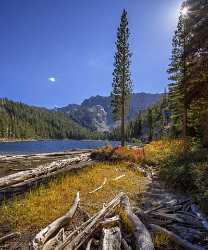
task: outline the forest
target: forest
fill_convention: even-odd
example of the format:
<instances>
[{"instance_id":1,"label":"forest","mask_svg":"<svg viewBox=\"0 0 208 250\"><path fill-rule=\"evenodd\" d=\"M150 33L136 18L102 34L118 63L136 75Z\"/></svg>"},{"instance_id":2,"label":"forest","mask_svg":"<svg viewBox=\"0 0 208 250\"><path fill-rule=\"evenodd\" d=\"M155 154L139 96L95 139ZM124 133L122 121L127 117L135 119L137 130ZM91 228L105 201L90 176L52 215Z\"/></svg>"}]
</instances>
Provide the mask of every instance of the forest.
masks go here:
<instances>
[{"instance_id":1,"label":"forest","mask_svg":"<svg viewBox=\"0 0 208 250\"><path fill-rule=\"evenodd\" d=\"M0 138L5 139L63 139L67 138L76 139L95 138L99 138L100 135L93 133L89 130L81 126L61 112L51 111L45 108L40 108L29 106L25 104L11 101L5 98L0 100Z\"/></svg>"}]
</instances>

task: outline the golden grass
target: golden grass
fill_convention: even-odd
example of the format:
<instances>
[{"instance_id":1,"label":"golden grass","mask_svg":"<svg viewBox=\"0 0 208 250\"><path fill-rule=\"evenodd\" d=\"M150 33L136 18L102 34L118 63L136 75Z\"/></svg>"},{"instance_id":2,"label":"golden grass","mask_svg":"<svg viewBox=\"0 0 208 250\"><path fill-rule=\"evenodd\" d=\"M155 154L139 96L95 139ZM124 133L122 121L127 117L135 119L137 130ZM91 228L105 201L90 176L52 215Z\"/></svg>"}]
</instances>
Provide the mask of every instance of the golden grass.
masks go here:
<instances>
[{"instance_id":1,"label":"golden grass","mask_svg":"<svg viewBox=\"0 0 208 250\"><path fill-rule=\"evenodd\" d=\"M68 174L50 182L47 187L42 186L28 193L25 198L15 198L12 202L3 204L0 208L0 223L9 223L16 230L23 231L40 229L65 213L69 208L76 192L80 190L81 206L87 211L92 214L102 207L103 202L109 201L120 191L124 191L129 195L130 199L135 198L136 193L142 193L144 188L144 177L139 173L129 168L127 164L123 163L117 164L108 164L100 163L82 170L74 171ZM107 184L100 190L91 194L88 193L99 186L103 183L104 178L107 178ZM125 177L115 181L113 179L125 173Z\"/></svg>"},{"instance_id":2,"label":"golden grass","mask_svg":"<svg viewBox=\"0 0 208 250\"><path fill-rule=\"evenodd\" d=\"M160 249L166 249L169 245L170 247L171 242L168 236L163 233L154 233L153 240L153 241L155 248Z\"/></svg>"},{"instance_id":3,"label":"golden grass","mask_svg":"<svg viewBox=\"0 0 208 250\"><path fill-rule=\"evenodd\" d=\"M184 140L174 139L176 140L162 140L154 141L149 144L145 145L145 160L158 164L162 161L173 155L175 155L184 151L185 147L185 143Z\"/></svg>"}]
</instances>

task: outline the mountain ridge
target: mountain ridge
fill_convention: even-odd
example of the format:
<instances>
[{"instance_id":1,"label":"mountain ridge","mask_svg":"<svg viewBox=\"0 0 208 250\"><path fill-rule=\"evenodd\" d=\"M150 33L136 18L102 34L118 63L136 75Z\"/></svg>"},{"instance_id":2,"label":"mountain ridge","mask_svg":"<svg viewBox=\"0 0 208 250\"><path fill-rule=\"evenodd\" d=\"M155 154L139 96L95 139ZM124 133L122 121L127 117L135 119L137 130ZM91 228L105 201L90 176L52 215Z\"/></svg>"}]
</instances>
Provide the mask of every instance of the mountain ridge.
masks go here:
<instances>
[{"instance_id":1,"label":"mountain ridge","mask_svg":"<svg viewBox=\"0 0 208 250\"><path fill-rule=\"evenodd\" d=\"M92 96L86 99L80 104L69 104L66 106L61 108L57 108L56 110L64 113L81 125L88 128L92 130L101 132L108 131L116 125L112 117L111 100L111 96L107 96L95 95L97 96ZM161 93L150 93L141 92L137 93L133 93L131 98L129 114L127 119L130 120L134 118L139 111L144 111L144 110L158 102L163 94Z\"/></svg>"}]
</instances>

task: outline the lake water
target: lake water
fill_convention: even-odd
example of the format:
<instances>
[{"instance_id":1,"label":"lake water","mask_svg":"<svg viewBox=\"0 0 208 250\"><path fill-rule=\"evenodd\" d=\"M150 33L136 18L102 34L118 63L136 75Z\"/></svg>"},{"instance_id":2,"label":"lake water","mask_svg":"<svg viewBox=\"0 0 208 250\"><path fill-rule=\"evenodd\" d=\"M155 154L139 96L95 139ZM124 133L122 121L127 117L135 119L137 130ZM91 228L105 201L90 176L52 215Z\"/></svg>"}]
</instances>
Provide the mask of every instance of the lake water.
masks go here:
<instances>
[{"instance_id":1,"label":"lake water","mask_svg":"<svg viewBox=\"0 0 208 250\"><path fill-rule=\"evenodd\" d=\"M119 145L119 142L115 141L97 140L42 140L40 141L31 141L9 142L1 142L0 145L0 155L13 154L30 154L43 153L58 152L76 149L94 149L103 146L107 144L112 144L110 145L115 146Z\"/></svg>"}]
</instances>

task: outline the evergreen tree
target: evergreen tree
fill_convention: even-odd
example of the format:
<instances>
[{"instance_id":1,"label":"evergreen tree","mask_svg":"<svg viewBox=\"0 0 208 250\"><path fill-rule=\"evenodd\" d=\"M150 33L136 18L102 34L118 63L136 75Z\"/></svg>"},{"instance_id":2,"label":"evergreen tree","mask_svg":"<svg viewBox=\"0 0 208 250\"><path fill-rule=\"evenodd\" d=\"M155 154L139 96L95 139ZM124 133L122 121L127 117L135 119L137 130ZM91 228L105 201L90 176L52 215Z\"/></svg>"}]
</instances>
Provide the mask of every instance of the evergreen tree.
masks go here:
<instances>
[{"instance_id":1,"label":"evergreen tree","mask_svg":"<svg viewBox=\"0 0 208 250\"><path fill-rule=\"evenodd\" d=\"M188 50L189 46L188 41L188 23L186 17L181 13L178 24L177 29L173 38L172 46L173 46L171 62L169 66L168 72L170 75L169 79L172 81L169 85L169 93L170 107L172 114L173 121L175 126L178 126L179 130L183 130L182 131L183 138L187 136L188 118L188 111L187 92L189 76L188 70L189 66L188 61Z\"/></svg>"},{"instance_id":2,"label":"evergreen tree","mask_svg":"<svg viewBox=\"0 0 208 250\"><path fill-rule=\"evenodd\" d=\"M153 135L153 113L151 108L149 108L147 114L147 120L148 124L149 136L148 140L151 141L152 141Z\"/></svg>"},{"instance_id":3,"label":"evergreen tree","mask_svg":"<svg viewBox=\"0 0 208 250\"><path fill-rule=\"evenodd\" d=\"M130 60L131 54L129 48L129 44L128 40L129 36L129 32L127 14L126 10L123 11L119 28L118 27L116 46L116 50L114 66L112 90L111 95L112 101L111 101L113 116L114 120L121 121L121 145L124 146L126 137L125 132L125 118L127 114L129 107L129 102L130 96L132 92L132 83L130 77Z\"/></svg>"}]
</instances>

